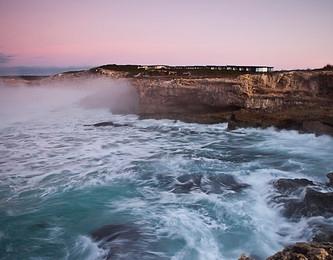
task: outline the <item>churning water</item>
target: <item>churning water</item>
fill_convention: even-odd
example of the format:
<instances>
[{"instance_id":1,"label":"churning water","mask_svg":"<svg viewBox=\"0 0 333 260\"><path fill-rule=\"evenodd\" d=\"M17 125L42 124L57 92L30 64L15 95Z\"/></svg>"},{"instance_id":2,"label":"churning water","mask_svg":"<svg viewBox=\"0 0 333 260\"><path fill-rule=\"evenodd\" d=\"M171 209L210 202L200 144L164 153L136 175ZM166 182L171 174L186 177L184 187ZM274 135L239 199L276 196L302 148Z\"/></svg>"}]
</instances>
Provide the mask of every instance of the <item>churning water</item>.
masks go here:
<instances>
[{"instance_id":1,"label":"churning water","mask_svg":"<svg viewBox=\"0 0 333 260\"><path fill-rule=\"evenodd\" d=\"M316 181L325 181L325 174L333 169L333 139L326 136L316 137L311 134L299 134L293 131L285 131L250 129L226 130L226 124L205 125L201 124L192 124L169 120L140 120L134 115L113 115L107 108L89 109L83 108L73 99L67 98L65 104L52 103L55 92L51 90L51 98L45 104L45 97L39 93L33 102L20 108L20 100L13 98L4 105L6 98L2 96L0 131L0 259L103 259L111 255L109 250L126 259L236 259L243 253L265 257L280 249L287 243L309 239L307 229L307 220L292 222L281 215L278 208L268 203L268 197L275 193L270 183L275 179L283 177L294 178L304 177ZM209 192L196 188L179 191L179 180L196 175L212 182L210 187L214 187L214 181L225 174L234 176L237 182L250 185L241 189L217 187ZM125 230L125 238L102 245L93 239L92 232L106 225ZM104 121L113 121L117 126L96 127L87 125Z\"/></svg>"}]
</instances>

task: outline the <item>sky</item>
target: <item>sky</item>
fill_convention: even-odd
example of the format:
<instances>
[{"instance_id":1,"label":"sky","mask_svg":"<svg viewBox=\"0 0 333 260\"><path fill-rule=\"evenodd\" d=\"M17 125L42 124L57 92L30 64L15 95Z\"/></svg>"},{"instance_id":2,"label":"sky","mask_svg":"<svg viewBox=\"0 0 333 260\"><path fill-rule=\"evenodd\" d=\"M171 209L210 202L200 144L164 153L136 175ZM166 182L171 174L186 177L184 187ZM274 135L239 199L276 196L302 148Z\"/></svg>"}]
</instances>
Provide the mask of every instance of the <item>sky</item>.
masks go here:
<instances>
[{"instance_id":1,"label":"sky","mask_svg":"<svg viewBox=\"0 0 333 260\"><path fill-rule=\"evenodd\" d=\"M310 68L320 67L333 62L333 0L178 0L28 0L0 0L0 67L26 66L49 67L87 67L113 63L120 64L158 64L181 65L201 64L216 65L232 64L243 65L269 65L279 69Z\"/></svg>"}]
</instances>

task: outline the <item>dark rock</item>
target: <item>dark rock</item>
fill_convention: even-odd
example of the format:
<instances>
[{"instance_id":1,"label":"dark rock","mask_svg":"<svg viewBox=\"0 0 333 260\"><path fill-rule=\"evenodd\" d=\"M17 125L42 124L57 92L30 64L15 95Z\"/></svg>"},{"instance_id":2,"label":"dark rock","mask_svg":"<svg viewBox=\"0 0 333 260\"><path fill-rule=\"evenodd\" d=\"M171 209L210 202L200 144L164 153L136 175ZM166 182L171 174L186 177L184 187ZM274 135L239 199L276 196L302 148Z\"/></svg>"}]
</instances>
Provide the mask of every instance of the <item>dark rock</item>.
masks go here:
<instances>
[{"instance_id":1,"label":"dark rock","mask_svg":"<svg viewBox=\"0 0 333 260\"><path fill-rule=\"evenodd\" d=\"M154 176L156 179L156 183L159 187L163 189L166 189L171 190L169 189L174 188L174 176L165 174L155 174ZM148 178L152 178L154 177L150 177Z\"/></svg>"},{"instance_id":2,"label":"dark rock","mask_svg":"<svg viewBox=\"0 0 333 260\"><path fill-rule=\"evenodd\" d=\"M103 240L104 241L110 241L115 239L118 237L122 237L123 239L132 240L137 240L140 236L140 232L135 228L131 226L123 225L106 225L92 232L91 235L94 240L99 241Z\"/></svg>"},{"instance_id":3,"label":"dark rock","mask_svg":"<svg viewBox=\"0 0 333 260\"><path fill-rule=\"evenodd\" d=\"M313 242L329 242L333 243L333 226L329 225L331 226L325 226L320 229L321 230L316 231L312 239Z\"/></svg>"},{"instance_id":4,"label":"dark rock","mask_svg":"<svg viewBox=\"0 0 333 260\"><path fill-rule=\"evenodd\" d=\"M255 260L255 259L249 256L247 256L243 254L239 257L239 259L237 260Z\"/></svg>"},{"instance_id":5,"label":"dark rock","mask_svg":"<svg viewBox=\"0 0 333 260\"><path fill-rule=\"evenodd\" d=\"M188 174L186 174L181 176L176 179L177 182L175 184L173 190L172 188L172 192L177 193L187 193L191 191L196 189L200 189L201 183L202 175Z\"/></svg>"},{"instance_id":6,"label":"dark rock","mask_svg":"<svg viewBox=\"0 0 333 260\"><path fill-rule=\"evenodd\" d=\"M316 121L304 121L302 126L302 130L306 132L314 133L318 135L326 134L329 135L333 135L333 126L328 123L324 122Z\"/></svg>"},{"instance_id":7,"label":"dark rock","mask_svg":"<svg viewBox=\"0 0 333 260\"><path fill-rule=\"evenodd\" d=\"M333 219L329 218L321 217L315 217L308 219L306 222L307 225L304 230L306 235L307 239L312 241L313 242L321 242L319 243L326 242L333 242Z\"/></svg>"},{"instance_id":8,"label":"dark rock","mask_svg":"<svg viewBox=\"0 0 333 260\"><path fill-rule=\"evenodd\" d=\"M121 260L130 259L136 260L147 259L151 260L154 259L161 259L163 258L156 255L149 249L149 245L151 238L147 235L140 231L139 227L128 225L121 224L117 225L106 225L92 232L91 233L92 238L99 243L99 247L103 248L104 250L108 251L106 259L123 259Z\"/></svg>"},{"instance_id":9,"label":"dark rock","mask_svg":"<svg viewBox=\"0 0 333 260\"><path fill-rule=\"evenodd\" d=\"M179 193L187 193L194 190L201 190L202 192L220 194L227 190L232 190L238 192L245 188L250 186L248 184L240 183L231 175L226 174L206 175L190 174L186 174L181 176L176 179L176 183L173 185L172 192Z\"/></svg>"},{"instance_id":10,"label":"dark rock","mask_svg":"<svg viewBox=\"0 0 333 260\"><path fill-rule=\"evenodd\" d=\"M108 126L119 127L131 126L127 124L121 124L115 123L111 121L106 121L108 122L102 122L94 124L88 125L84 125L87 126L102 127Z\"/></svg>"},{"instance_id":11,"label":"dark rock","mask_svg":"<svg viewBox=\"0 0 333 260\"><path fill-rule=\"evenodd\" d=\"M226 174L219 174L215 175L210 175L203 179L202 181L201 188L204 192L209 193L217 193L217 194L221 193L226 190L232 190L238 192L245 188L249 187L250 185L243 183L238 182L234 176Z\"/></svg>"},{"instance_id":12,"label":"dark rock","mask_svg":"<svg viewBox=\"0 0 333 260\"><path fill-rule=\"evenodd\" d=\"M45 229L51 227L51 225L49 223L45 222L39 222L41 223L37 223L31 226L34 228L41 229Z\"/></svg>"},{"instance_id":13,"label":"dark rock","mask_svg":"<svg viewBox=\"0 0 333 260\"><path fill-rule=\"evenodd\" d=\"M333 192L324 192L316 190L320 187L311 181L306 179L280 179L272 183L274 187L279 194L273 197L273 201L283 206L283 214L287 217L291 218L296 219L303 217L322 216L327 217L333 216Z\"/></svg>"},{"instance_id":14,"label":"dark rock","mask_svg":"<svg viewBox=\"0 0 333 260\"><path fill-rule=\"evenodd\" d=\"M310 213L310 215L317 214L319 215L327 213L332 216L333 212L333 192L320 192L310 188L306 189L306 193L304 198L304 202Z\"/></svg>"},{"instance_id":15,"label":"dark rock","mask_svg":"<svg viewBox=\"0 0 333 260\"><path fill-rule=\"evenodd\" d=\"M327 179L328 177L329 181L328 185L333 186L333 172L327 174Z\"/></svg>"},{"instance_id":16,"label":"dark rock","mask_svg":"<svg viewBox=\"0 0 333 260\"><path fill-rule=\"evenodd\" d=\"M279 252L274 255L267 258L267 260L332 260L333 258L333 243L297 243L295 244L287 247L282 251Z\"/></svg>"},{"instance_id":17,"label":"dark rock","mask_svg":"<svg viewBox=\"0 0 333 260\"><path fill-rule=\"evenodd\" d=\"M184 174L186 175L182 175L177 178L177 182L178 181L182 183L185 183L190 181L194 184L198 186L200 186L201 181L202 177L202 175L200 174Z\"/></svg>"},{"instance_id":18,"label":"dark rock","mask_svg":"<svg viewBox=\"0 0 333 260\"><path fill-rule=\"evenodd\" d=\"M304 179L289 179L281 178L274 182L273 185L277 190L278 192L283 194L292 193L296 191L298 189L313 185L315 184L311 181L303 178Z\"/></svg>"},{"instance_id":19,"label":"dark rock","mask_svg":"<svg viewBox=\"0 0 333 260\"><path fill-rule=\"evenodd\" d=\"M287 217L299 218L304 216L308 217L315 216L320 216L329 217L333 216L333 192L322 192L315 190L311 188L306 188L304 198L298 199L293 199L289 201L285 204L285 208L284 213Z\"/></svg>"}]
</instances>

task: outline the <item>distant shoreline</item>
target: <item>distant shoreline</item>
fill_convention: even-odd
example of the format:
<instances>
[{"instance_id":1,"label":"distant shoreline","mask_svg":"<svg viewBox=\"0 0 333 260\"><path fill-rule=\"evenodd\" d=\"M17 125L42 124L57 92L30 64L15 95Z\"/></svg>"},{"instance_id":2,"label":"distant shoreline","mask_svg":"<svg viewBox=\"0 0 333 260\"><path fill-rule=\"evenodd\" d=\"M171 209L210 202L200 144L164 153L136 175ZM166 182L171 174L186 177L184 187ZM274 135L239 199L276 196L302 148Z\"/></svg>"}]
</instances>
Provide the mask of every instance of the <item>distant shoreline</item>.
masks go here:
<instances>
[{"instance_id":1,"label":"distant shoreline","mask_svg":"<svg viewBox=\"0 0 333 260\"><path fill-rule=\"evenodd\" d=\"M139 107L137 113L142 118L161 118L178 119L186 122L213 123L228 122L230 129L241 127L267 127L274 126L280 129L291 129L309 133L333 135L333 66L327 66L321 69L263 72L252 72L211 69L210 67L200 67L192 70L187 67L152 67L148 69L139 65L118 65L112 64L79 71L69 71L49 76L0 76L0 84L12 86L19 86L24 85L31 86L84 80L91 80L103 78L103 80L126 80L137 91Z\"/></svg>"},{"instance_id":2,"label":"distant shoreline","mask_svg":"<svg viewBox=\"0 0 333 260\"><path fill-rule=\"evenodd\" d=\"M327 69L328 65L322 68L306 69L289 69L275 70L272 66L254 65L185 65L178 66L168 65L151 65L129 64L125 65L119 64L107 64L96 67L30 67L26 66L12 67L0 67L0 77L24 77L33 79L33 77L46 77L55 75L63 73L72 73L86 71L93 71L97 69L103 69L127 72L136 72L149 71L153 74L158 72L175 71L182 72L197 71L197 74L204 73L211 75L215 75L227 73L237 73L235 74L254 73L250 71L239 71L225 70L220 68L227 67L265 67L272 68L272 71L267 72L274 73L278 72L299 71L314 71L323 70ZM210 68L215 68L213 70Z\"/></svg>"}]
</instances>

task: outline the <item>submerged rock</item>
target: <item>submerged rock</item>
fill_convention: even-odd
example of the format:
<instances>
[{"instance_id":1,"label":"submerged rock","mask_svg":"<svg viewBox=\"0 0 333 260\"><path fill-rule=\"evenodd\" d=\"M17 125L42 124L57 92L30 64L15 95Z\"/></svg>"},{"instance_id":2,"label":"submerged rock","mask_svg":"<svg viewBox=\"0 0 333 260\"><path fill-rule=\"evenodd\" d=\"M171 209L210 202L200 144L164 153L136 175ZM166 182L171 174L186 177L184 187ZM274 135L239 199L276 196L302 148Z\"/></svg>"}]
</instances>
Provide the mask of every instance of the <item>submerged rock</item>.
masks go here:
<instances>
[{"instance_id":1,"label":"submerged rock","mask_svg":"<svg viewBox=\"0 0 333 260\"><path fill-rule=\"evenodd\" d=\"M234 176L226 174L217 174L219 175L215 175L207 176L202 182L201 189L206 193L217 193L217 194L221 193L226 190L230 190L238 192L245 188L249 187L250 185L243 183L238 182Z\"/></svg>"},{"instance_id":2,"label":"submerged rock","mask_svg":"<svg viewBox=\"0 0 333 260\"><path fill-rule=\"evenodd\" d=\"M102 122L89 125L84 125L87 126L101 127L110 126L116 127L120 127L131 126L127 124L121 124L115 123L111 121L105 121L107 122Z\"/></svg>"},{"instance_id":3,"label":"submerged rock","mask_svg":"<svg viewBox=\"0 0 333 260\"><path fill-rule=\"evenodd\" d=\"M99 243L99 246L107 252L106 259L125 259L131 259L135 260L148 259L165 259L159 256L158 256L152 252L149 248L150 237L142 232L138 227L130 225L121 224L117 225L112 224L110 225L105 225L98 229L91 232L91 236L95 241Z\"/></svg>"},{"instance_id":4,"label":"submerged rock","mask_svg":"<svg viewBox=\"0 0 333 260\"><path fill-rule=\"evenodd\" d=\"M119 237L123 239L130 240L134 240L134 241L138 239L140 235L140 233L137 229L137 228L131 226L125 225L119 224L121 225L105 225L98 229L93 231L91 234L92 238L97 241L101 241L103 240L105 242L113 240Z\"/></svg>"},{"instance_id":5,"label":"submerged rock","mask_svg":"<svg viewBox=\"0 0 333 260\"><path fill-rule=\"evenodd\" d=\"M234 176L226 174L207 175L193 174L186 174L181 176L176 179L176 183L173 185L172 192L177 193L188 193L194 190L199 190L205 193L213 193L218 194L222 193L227 190L232 190L237 192L241 190L250 186L250 185L243 183L237 181Z\"/></svg>"},{"instance_id":6,"label":"submerged rock","mask_svg":"<svg viewBox=\"0 0 333 260\"><path fill-rule=\"evenodd\" d=\"M329 179L329 183L328 184L329 186L333 186L333 172L327 174L327 178Z\"/></svg>"},{"instance_id":7,"label":"submerged rock","mask_svg":"<svg viewBox=\"0 0 333 260\"><path fill-rule=\"evenodd\" d=\"M201 187L201 185L202 175L190 174L186 174L176 178L176 182L174 185L174 189L173 187L172 192L177 193L187 193L193 190L202 188Z\"/></svg>"},{"instance_id":8,"label":"submerged rock","mask_svg":"<svg viewBox=\"0 0 333 260\"><path fill-rule=\"evenodd\" d=\"M278 192L281 193L286 194L295 192L298 189L306 187L315 184L311 181L303 178L301 179L291 179L281 178L274 182L273 185Z\"/></svg>"},{"instance_id":9,"label":"submerged rock","mask_svg":"<svg viewBox=\"0 0 333 260\"><path fill-rule=\"evenodd\" d=\"M283 250L270 257L267 258L267 260L332 260L333 258L333 243L297 243L295 244L287 247Z\"/></svg>"}]
</instances>

